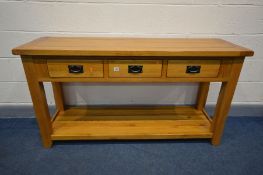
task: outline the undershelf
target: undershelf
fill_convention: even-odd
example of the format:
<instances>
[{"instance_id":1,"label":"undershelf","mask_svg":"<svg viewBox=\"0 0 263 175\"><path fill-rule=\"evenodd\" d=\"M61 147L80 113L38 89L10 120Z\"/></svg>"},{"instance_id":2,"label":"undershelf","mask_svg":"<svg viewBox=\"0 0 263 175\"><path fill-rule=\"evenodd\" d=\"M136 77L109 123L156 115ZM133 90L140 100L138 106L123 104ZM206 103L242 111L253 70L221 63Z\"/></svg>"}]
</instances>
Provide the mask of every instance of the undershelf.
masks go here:
<instances>
[{"instance_id":1,"label":"undershelf","mask_svg":"<svg viewBox=\"0 0 263 175\"><path fill-rule=\"evenodd\" d=\"M53 127L52 140L106 140L129 139L169 139L192 138L212 138L211 123L205 112L196 110L195 108L190 106L170 107L124 107L116 106L114 107L73 107L69 108L64 111L58 112L52 124Z\"/></svg>"}]
</instances>

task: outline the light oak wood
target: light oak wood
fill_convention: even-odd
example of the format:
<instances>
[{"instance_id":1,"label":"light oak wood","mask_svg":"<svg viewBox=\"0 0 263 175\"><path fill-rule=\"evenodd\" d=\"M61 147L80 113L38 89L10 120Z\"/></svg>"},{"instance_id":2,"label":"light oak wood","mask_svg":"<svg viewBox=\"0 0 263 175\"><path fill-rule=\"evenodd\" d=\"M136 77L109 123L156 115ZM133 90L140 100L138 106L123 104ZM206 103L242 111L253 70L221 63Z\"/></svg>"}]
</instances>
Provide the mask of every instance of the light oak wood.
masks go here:
<instances>
[{"instance_id":1,"label":"light oak wood","mask_svg":"<svg viewBox=\"0 0 263 175\"><path fill-rule=\"evenodd\" d=\"M57 59L62 60L67 60L71 61L78 60L89 60L89 57L75 57L71 56L67 57L56 56L56 57L52 56L48 56L43 57L33 56L34 65L38 73L37 77L38 81L63 82L104 82L108 83L115 82L168 82L203 82L212 81L216 82L227 81L229 78L229 74L232 62L229 58L221 58L221 65L219 70L218 77L210 78L204 77L188 77L187 79L183 77L176 77L172 78L166 76L167 72L167 60L162 60L163 62L162 74L160 78L159 77L155 78L138 78L134 77L126 78L109 78L109 64L108 66L109 61L117 57L92 57L92 59L99 59L104 62L103 67L104 73L104 77L89 77L89 80L85 77L50 77L48 70L47 64L47 60ZM180 60L192 60L191 57L186 57L184 58L180 57L170 57L169 61L173 58L173 59ZM143 57L144 59L153 60L158 60L155 58L165 58L163 57ZM134 61L136 57L127 57L130 61ZM202 59L206 59L209 60L213 58L208 57L202 57Z\"/></svg>"},{"instance_id":2,"label":"light oak wood","mask_svg":"<svg viewBox=\"0 0 263 175\"><path fill-rule=\"evenodd\" d=\"M209 90L210 82L202 82L199 84L199 88L196 104L196 108L199 110L203 110L205 106L207 99Z\"/></svg>"},{"instance_id":3,"label":"light oak wood","mask_svg":"<svg viewBox=\"0 0 263 175\"><path fill-rule=\"evenodd\" d=\"M51 133L52 135L52 129L48 107L45 94L43 83L37 81L37 77L38 73L33 62L31 57L27 56L22 56L22 61L24 69L28 84L33 104L36 116L40 130L42 141L44 147L49 148L52 146Z\"/></svg>"},{"instance_id":4,"label":"light oak wood","mask_svg":"<svg viewBox=\"0 0 263 175\"><path fill-rule=\"evenodd\" d=\"M150 78L157 77L161 77L162 69L162 61L160 60L110 60L109 63L109 77L119 77L117 78L123 77L127 78L134 77L152 77ZM128 66L131 65L138 65L143 66L143 72L141 73L128 73ZM113 70L117 68L120 69L117 71Z\"/></svg>"},{"instance_id":5,"label":"light oak wood","mask_svg":"<svg viewBox=\"0 0 263 175\"><path fill-rule=\"evenodd\" d=\"M223 77L228 79L229 81L230 77L231 79L230 74L233 61L233 59L231 60L227 59L229 60L222 59L220 69L218 75L218 77ZM235 59L239 60L236 58L235 58Z\"/></svg>"},{"instance_id":6,"label":"light oak wood","mask_svg":"<svg viewBox=\"0 0 263 175\"><path fill-rule=\"evenodd\" d=\"M213 133L212 144L215 145L219 145L220 143L223 132L225 122L227 118L227 116L231 106L231 103L235 90L238 80L242 67L244 60L244 58L240 58L239 60L234 60L232 64L230 75L231 79L227 82L222 83L218 99L213 119L212 130L214 134Z\"/></svg>"},{"instance_id":7,"label":"light oak wood","mask_svg":"<svg viewBox=\"0 0 263 175\"><path fill-rule=\"evenodd\" d=\"M91 108L73 108L59 113L56 119L53 123L53 129L52 140L63 140L72 139L70 140L89 139L93 140L102 139L163 139L186 138L211 138L212 134L210 130L211 125L204 114L192 107L125 107L121 108L117 107L103 107L103 111L101 107L95 107Z\"/></svg>"},{"instance_id":8,"label":"light oak wood","mask_svg":"<svg viewBox=\"0 0 263 175\"><path fill-rule=\"evenodd\" d=\"M94 120L144 120L148 119L155 120L170 120L174 119L181 120L202 120L204 115L202 111L197 110L193 107L189 106L121 106L100 106L78 107L72 107L66 110L59 113L56 121L71 121Z\"/></svg>"},{"instance_id":9,"label":"light oak wood","mask_svg":"<svg viewBox=\"0 0 263 175\"><path fill-rule=\"evenodd\" d=\"M68 77L62 78L50 78L46 77L48 78L41 78L37 79L40 81L49 82L76 82L101 83L154 83L164 83L183 82L225 82L229 80L229 78L228 77L224 78L219 77L215 78L208 78L204 77L196 78L195 77L191 78L168 78L158 77L154 78L146 77L134 78L136 77L126 78L111 77L109 78L79 78L81 77L75 78L66 78Z\"/></svg>"},{"instance_id":10,"label":"light oak wood","mask_svg":"<svg viewBox=\"0 0 263 175\"><path fill-rule=\"evenodd\" d=\"M52 82L53 93L54 97L57 110L62 111L64 111L64 96L62 87L62 83L56 82Z\"/></svg>"},{"instance_id":11,"label":"light oak wood","mask_svg":"<svg viewBox=\"0 0 263 175\"><path fill-rule=\"evenodd\" d=\"M204 115L205 115L207 119L211 124L212 126L212 121L213 123L211 116L207 113L205 109L203 108L202 110ZM211 131L212 131L211 127L210 130Z\"/></svg>"},{"instance_id":12,"label":"light oak wood","mask_svg":"<svg viewBox=\"0 0 263 175\"><path fill-rule=\"evenodd\" d=\"M253 56L253 51L231 43L224 40L211 38L212 39L187 39L179 38L175 39L153 38L95 38L73 37L43 37L13 49L12 53L16 55L57 55L61 56L65 55L76 56L161 56L159 57L168 56L195 56L195 59L200 59L199 56L210 56L215 57L224 56L228 57L241 56Z\"/></svg>"},{"instance_id":13,"label":"light oak wood","mask_svg":"<svg viewBox=\"0 0 263 175\"><path fill-rule=\"evenodd\" d=\"M104 60L104 78L107 82L109 78L109 60Z\"/></svg>"},{"instance_id":14,"label":"light oak wood","mask_svg":"<svg viewBox=\"0 0 263 175\"><path fill-rule=\"evenodd\" d=\"M51 119L51 122L55 121L55 120L57 117L59 113L60 112L62 112L57 109L53 115Z\"/></svg>"},{"instance_id":15,"label":"light oak wood","mask_svg":"<svg viewBox=\"0 0 263 175\"><path fill-rule=\"evenodd\" d=\"M200 138L212 138L212 144L219 145L224 126L245 56L253 56L253 51L219 39L153 39L131 38L82 38L48 37L39 39L13 49L13 53L21 55L22 60L38 123L43 144L47 148L51 147L53 140L74 140L83 139L87 140L106 139L157 139ZM97 107L65 107L61 82L132 83L156 83L179 82L196 82L200 83L196 104L188 107L152 107L147 106L135 107L120 106L110 107L101 106ZM214 116L210 118L204 108L206 103L210 82L222 82L222 86L220 91ZM52 82L54 95L57 111L51 122L44 90L43 82ZM68 64L84 64L84 74L74 75L68 74ZM142 73L138 75L129 74L127 68L128 64L142 64L144 68ZM187 65L201 65L201 74L186 74ZM114 66L120 66L120 72L113 71Z\"/></svg>"},{"instance_id":16,"label":"light oak wood","mask_svg":"<svg viewBox=\"0 0 263 175\"><path fill-rule=\"evenodd\" d=\"M51 59L53 60L48 59L47 61L48 69L50 77L103 77L103 61L97 60L71 60L55 59ZM70 73L68 67L70 65L79 65L83 66L83 73Z\"/></svg>"},{"instance_id":17,"label":"light oak wood","mask_svg":"<svg viewBox=\"0 0 263 175\"><path fill-rule=\"evenodd\" d=\"M37 58L39 59L35 58L33 57L35 56L30 56L30 57L32 61L31 61L33 65L35 74L35 78L38 80L42 78L48 78L50 77L48 71L47 64L47 60L45 58L41 57ZM24 57L26 57L25 55ZM27 57L29 57L28 55Z\"/></svg>"},{"instance_id":18,"label":"light oak wood","mask_svg":"<svg viewBox=\"0 0 263 175\"><path fill-rule=\"evenodd\" d=\"M168 61L167 60L163 60L162 67L162 73L161 77L162 79L166 79L167 77L167 73Z\"/></svg>"},{"instance_id":19,"label":"light oak wood","mask_svg":"<svg viewBox=\"0 0 263 175\"><path fill-rule=\"evenodd\" d=\"M169 60L168 63L167 73L167 77L209 77L216 77L218 76L221 60ZM201 66L200 73L188 73L186 72L187 66Z\"/></svg>"},{"instance_id":20,"label":"light oak wood","mask_svg":"<svg viewBox=\"0 0 263 175\"><path fill-rule=\"evenodd\" d=\"M152 121L109 121L89 121L73 122L55 122L53 126L54 132L52 135L52 140L99 140L136 139L171 139L204 138L211 138L212 134L209 130L209 126L205 126L201 123L196 126L189 126L185 123L172 120L165 121L167 120L158 121L154 120Z\"/></svg>"}]
</instances>

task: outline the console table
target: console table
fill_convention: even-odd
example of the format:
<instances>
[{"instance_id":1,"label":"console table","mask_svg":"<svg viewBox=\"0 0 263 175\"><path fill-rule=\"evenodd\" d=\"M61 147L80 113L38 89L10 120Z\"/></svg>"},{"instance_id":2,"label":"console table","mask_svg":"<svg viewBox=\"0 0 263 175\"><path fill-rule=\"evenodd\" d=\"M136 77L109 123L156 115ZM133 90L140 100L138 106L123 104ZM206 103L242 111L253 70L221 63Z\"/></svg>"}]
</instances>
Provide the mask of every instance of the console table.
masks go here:
<instances>
[{"instance_id":1,"label":"console table","mask_svg":"<svg viewBox=\"0 0 263 175\"><path fill-rule=\"evenodd\" d=\"M30 92L44 147L51 148L53 140L96 140L137 139L178 139L209 138L214 146L220 144L224 126L245 57L253 55L253 51L220 39L193 39L123 38L96 38L74 37L42 37L13 49L12 54L21 55L22 61ZM68 106L64 105L62 85L65 82L76 82L127 83L142 83L193 82L199 83L199 89L196 104L189 106L88 106L84 107L78 106ZM220 91L213 117L208 116L204 108L208 94L210 82L222 82ZM43 82L52 82L54 97L57 110L54 116L50 117L44 89Z\"/></svg>"}]
</instances>

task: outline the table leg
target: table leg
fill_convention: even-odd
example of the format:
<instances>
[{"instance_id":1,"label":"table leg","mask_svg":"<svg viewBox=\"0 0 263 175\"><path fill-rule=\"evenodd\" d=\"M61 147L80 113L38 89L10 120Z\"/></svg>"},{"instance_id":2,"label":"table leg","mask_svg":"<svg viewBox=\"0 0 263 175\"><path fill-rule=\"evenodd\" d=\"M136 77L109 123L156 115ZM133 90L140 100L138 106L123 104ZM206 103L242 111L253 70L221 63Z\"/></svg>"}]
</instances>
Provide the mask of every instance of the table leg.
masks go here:
<instances>
[{"instance_id":1,"label":"table leg","mask_svg":"<svg viewBox=\"0 0 263 175\"><path fill-rule=\"evenodd\" d=\"M53 93L54 95L55 102L57 109L57 110L62 111L64 111L64 98L63 94L62 83L58 82L52 82Z\"/></svg>"},{"instance_id":2,"label":"table leg","mask_svg":"<svg viewBox=\"0 0 263 175\"><path fill-rule=\"evenodd\" d=\"M34 65L33 60L31 57L26 56L22 56L22 60L28 84L28 85L30 92L36 117L40 130L43 146L46 148L50 148L52 145L51 135L52 133L52 127L51 120L50 116L46 99L45 91L44 89L43 82L39 82L37 79L38 73L36 69L34 69Z\"/></svg>"},{"instance_id":3,"label":"table leg","mask_svg":"<svg viewBox=\"0 0 263 175\"><path fill-rule=\"evenodd\" d=\"M227 82L223 82L220 90L214 115L212 125L212 129L213 133L212 142L213 145L219 145L221 140L225 123L231 104L231 103L235 90L243 63L244 59L245 58L240 58L242 59L237 59L233 61L229 79Z\"/></svg>"},{"instance_id":4,"label":"table leg","mask_svg":"<svg viewBox=\"0 0 263 175\"><path fill-rule=\"evenodd\" d=\"M203 107L204 109L206 103L209 90L210 82L202 82L199 84L198 97L197 95L196 108L198 110L203 110Z\"/></svg>"}]
</instances>

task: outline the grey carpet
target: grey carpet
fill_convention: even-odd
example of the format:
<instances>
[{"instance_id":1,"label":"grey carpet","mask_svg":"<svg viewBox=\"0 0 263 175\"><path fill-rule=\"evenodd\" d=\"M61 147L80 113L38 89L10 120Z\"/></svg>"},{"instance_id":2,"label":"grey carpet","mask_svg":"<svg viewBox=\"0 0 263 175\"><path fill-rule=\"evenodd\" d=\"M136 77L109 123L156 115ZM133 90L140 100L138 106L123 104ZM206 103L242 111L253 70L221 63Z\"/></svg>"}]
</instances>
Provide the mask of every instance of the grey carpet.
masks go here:
<instances>
[{"instance_id":1,"label":"grey carpet","mask_svg":"<svg viewBox=\"0 0 263 175\"><path fill-rule=\"evenodd\" d=\"M91 175L193 175L263 175L263 117L230 117L227 123L224 136L221 145L217 147L212 146L208 140L188 140L144 141L118 141L114 142L106 141L78 141L56 142L51 150L42 148L36 123L34 119L0 119L0 175L51 175L55 174L70 175L76 175L80 174Z\"/></svg>"}]
</instances>

